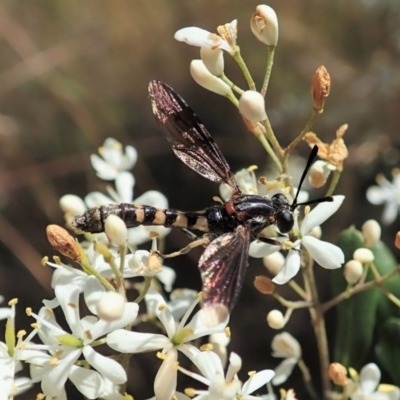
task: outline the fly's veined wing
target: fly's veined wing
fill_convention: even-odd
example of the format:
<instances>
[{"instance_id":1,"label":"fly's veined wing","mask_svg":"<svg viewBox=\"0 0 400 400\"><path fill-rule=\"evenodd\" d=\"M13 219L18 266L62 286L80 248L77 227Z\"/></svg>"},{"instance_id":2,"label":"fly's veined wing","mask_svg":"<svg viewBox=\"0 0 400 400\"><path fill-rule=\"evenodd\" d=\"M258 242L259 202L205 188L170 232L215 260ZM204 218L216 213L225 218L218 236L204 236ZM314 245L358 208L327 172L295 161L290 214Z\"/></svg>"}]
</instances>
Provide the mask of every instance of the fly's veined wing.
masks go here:
<instances>
[{"instance_id":1,"label":"fly's veined wing","mask_svg":"<svg viewBox=\"0 0 400 400\"><path fill-rule=\"evenodd\" d=\"M222 305L226 307L230 313L235 304L243 284L243 281L248 260L248 254L250 239L250 230L243 226L238 226L234 232L225 233L212 241L207 247L200 259L199 263L203 284L203 297L205 306L215 306Z\"/></svg>"},{"instance_id":2,"label":"fly's veined wing","mask_svg":"<svg viewBox=\"0 0 400 400\"><path fill-rule=\"evenodd\" d=\"M221 183L223 182L231 187L235 193L240 193L240 190L228 163L208 131L182 97L177 94L171 87L160 81L153 80L149 84L149 94L151 101L153 112L157 119L166 129L166 136L169 141L176 156L188 166L204 177L214 182Z\"/></svg>"}]
</instances>

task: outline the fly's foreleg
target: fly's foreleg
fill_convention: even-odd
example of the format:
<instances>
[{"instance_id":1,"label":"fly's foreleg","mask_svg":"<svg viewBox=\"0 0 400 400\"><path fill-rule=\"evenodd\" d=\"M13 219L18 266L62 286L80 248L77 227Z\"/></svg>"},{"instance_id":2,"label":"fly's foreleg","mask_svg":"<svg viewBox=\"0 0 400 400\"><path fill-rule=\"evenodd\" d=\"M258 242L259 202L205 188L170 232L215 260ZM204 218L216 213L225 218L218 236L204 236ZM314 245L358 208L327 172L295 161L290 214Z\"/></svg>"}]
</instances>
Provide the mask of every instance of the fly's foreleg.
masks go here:
<instances>
[{"instance_id":1,"label":"fly's foreleg","mask_svg":"<svg viewBox=\"0 0 400 400\"><path fill-rule=\"evenodd\" d=\"M293 248L292 244L294 244L289 240L282 241L271 238L268 238L260 236L256 239L263 243L269 244L274 246L278 246L281 250L288 250L292 249L298 251L299 251L299 249Z\"/></svg>"}]
</instances>

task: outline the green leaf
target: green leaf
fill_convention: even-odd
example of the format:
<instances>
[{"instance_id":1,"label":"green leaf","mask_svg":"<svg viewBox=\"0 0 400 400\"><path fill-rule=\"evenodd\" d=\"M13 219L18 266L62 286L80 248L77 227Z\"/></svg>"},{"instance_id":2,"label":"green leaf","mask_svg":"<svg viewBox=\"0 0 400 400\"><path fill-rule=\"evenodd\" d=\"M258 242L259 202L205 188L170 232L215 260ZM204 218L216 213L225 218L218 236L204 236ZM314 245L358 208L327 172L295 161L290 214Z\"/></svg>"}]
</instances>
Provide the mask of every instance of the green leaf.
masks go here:
<instances>
[{"instance_id":1,"label":"green leaf","mask_svg":"<svg viewBox=\"0 0 400 400\"><path fill-rule=\"evenodd\" d=\"M387 371L390 375L395 385L400 386L399 362L400 358L400 318L390 318L385 322L381 328L379 340L375 348L376 355L380 363Z\"/></svg>"},{"instance_id":2,"label":"green leaf","mask_svg":"<svg viewBox=\"0 0 400 400\"><path fill-rule=\"evenodd\" d=\"M381 292L375 288L372 289L359 293L340 303L336 307L337 318L336 325L334 355L334 361L342 363L345 367L352 367L359 370L363 365L367 354L371 349L374 330L376 322L377 310ZM361 232L351 227L341 233L338 241L338 245L344 252L346 262L352 259L354 251L360 247L364 247L363 238ZM334 294L336 295L346 290L347 284L343 276L343 270L332 271L332 286ZM373 279L372 274L368 273L367 280Z\"/></svg>"}]
</instances>

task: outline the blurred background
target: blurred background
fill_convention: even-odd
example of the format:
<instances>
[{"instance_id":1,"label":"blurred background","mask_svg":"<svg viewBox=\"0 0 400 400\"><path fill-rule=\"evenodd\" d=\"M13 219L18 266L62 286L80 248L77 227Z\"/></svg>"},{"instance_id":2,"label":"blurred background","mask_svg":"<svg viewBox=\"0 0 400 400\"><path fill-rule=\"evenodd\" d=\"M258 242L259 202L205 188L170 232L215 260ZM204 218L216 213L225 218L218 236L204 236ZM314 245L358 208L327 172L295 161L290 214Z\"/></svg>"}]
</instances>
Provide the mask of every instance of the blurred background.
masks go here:
<instances>
[{"instance_id":1,"label":"blurred background","mask_svg":"<svg viewBox=\"0 0 400 400\"><path fill-rule=\"evenodd\" d=\"M198 26L215 33L218 25L238 19L238 44L258 86L262 83L267 49L251 34L249 19L259 1L204 0L197 2L178 0L170 1L108 0L19 2L3 0L0 4L0 292L7 300L19 297L19 315L28 306L38 311L41 299L54 297L50 288L51 271L40 264L41 257L54 254L45 237L45 226L50 223L64 224L58 201L63 194L72 193L82 197L93 190L104 190L105 183L97 179L88 159L109 136L138 149L139 159L133 171L136 180L135 197L150 189L160 190L167 196L171 207L186 210L201 209L212 204L212 197L218 194L218 188L196 174L175 158L152 115L147 92L148 81L159 79L169 84L184 97L208 127L234 170L256 164L263 170L271 164L260 145L246 130L237 112L228 101L197 86L189 75L190 59L199 58L199 49L173 40L174 31L186 26ZM326 142L331 142L338 127L346 122L350 125L345 137L350 153L337 192L347 195L341 210L324 230L327 239L334 240L337 232L353 223L358 227L368 218L379 219L382 209L367 204L364 191L373 184L377 172L383 172L390 179L390 171L399 164L400 68L400 7L397 0L339 0L335 1L305 0L271 0L268 4L274 8L279 18L280 35L266 104L271 123L281 143L285 146L301 131L311 112L310 85L314 71L321 64L326 66L332 78L332 88L323 114L312 129ZM262 264L252 259L243 291L231 320L232 337L231 348L244 359L243 380L247 370L273 368L279 361L270 357L270 341L274 334L265 322L265 314L277 304L257 293L252 284L254 276L263 272ZM150 397L159 360L152 354L133 357L129 391L138 399ZM301 341L305 358L313 375L318 374L318 358L307 311L294 313L287 329ZM201 250L168 262L178 273L177 287L201 288L196 264ZM226 76L244 88L245 83L236 64L225 54ZM173 251L187 244L187 238L179 232L172 232L167 238L167 249ZM328 274L318 268L322 299L329 298ZM383 230L387 243L391 245L398 226L397 222ZM297 150L303 158L309 155L309 147L301 143ZM21 317L18 329L27 328L28 321ZM302 395L301 382L294 380L294 388ZM255 340L248 340L250 331Z\"/></svg>"}]
</instances>

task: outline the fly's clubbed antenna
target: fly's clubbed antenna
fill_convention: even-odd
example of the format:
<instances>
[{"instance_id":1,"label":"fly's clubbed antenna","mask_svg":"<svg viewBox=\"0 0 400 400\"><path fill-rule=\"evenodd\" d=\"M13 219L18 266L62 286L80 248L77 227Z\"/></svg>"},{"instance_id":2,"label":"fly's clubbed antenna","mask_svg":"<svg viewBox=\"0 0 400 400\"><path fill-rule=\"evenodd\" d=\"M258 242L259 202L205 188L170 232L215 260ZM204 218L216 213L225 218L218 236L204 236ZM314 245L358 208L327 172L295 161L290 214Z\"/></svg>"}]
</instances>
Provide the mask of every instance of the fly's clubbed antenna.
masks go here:
<instances>
[{"instance_id":1,"label":"fly's clubbed antenna","mask_svg":"<svg viewBox=\"0 0 400 400\"><path fill-rule=\"evenodd\" d=\"M303 205L309 205L317 203L326 202L332 202L333 198L330 196L325 197L301 203L297 203L297 199L298 197L303 183L312 164L318 153L318 147L316 144L312 149L305 168L301 177L297 191L293 202L291 206L291 210L294 211L298 206Z\"/></svg>"}]
</instances>

